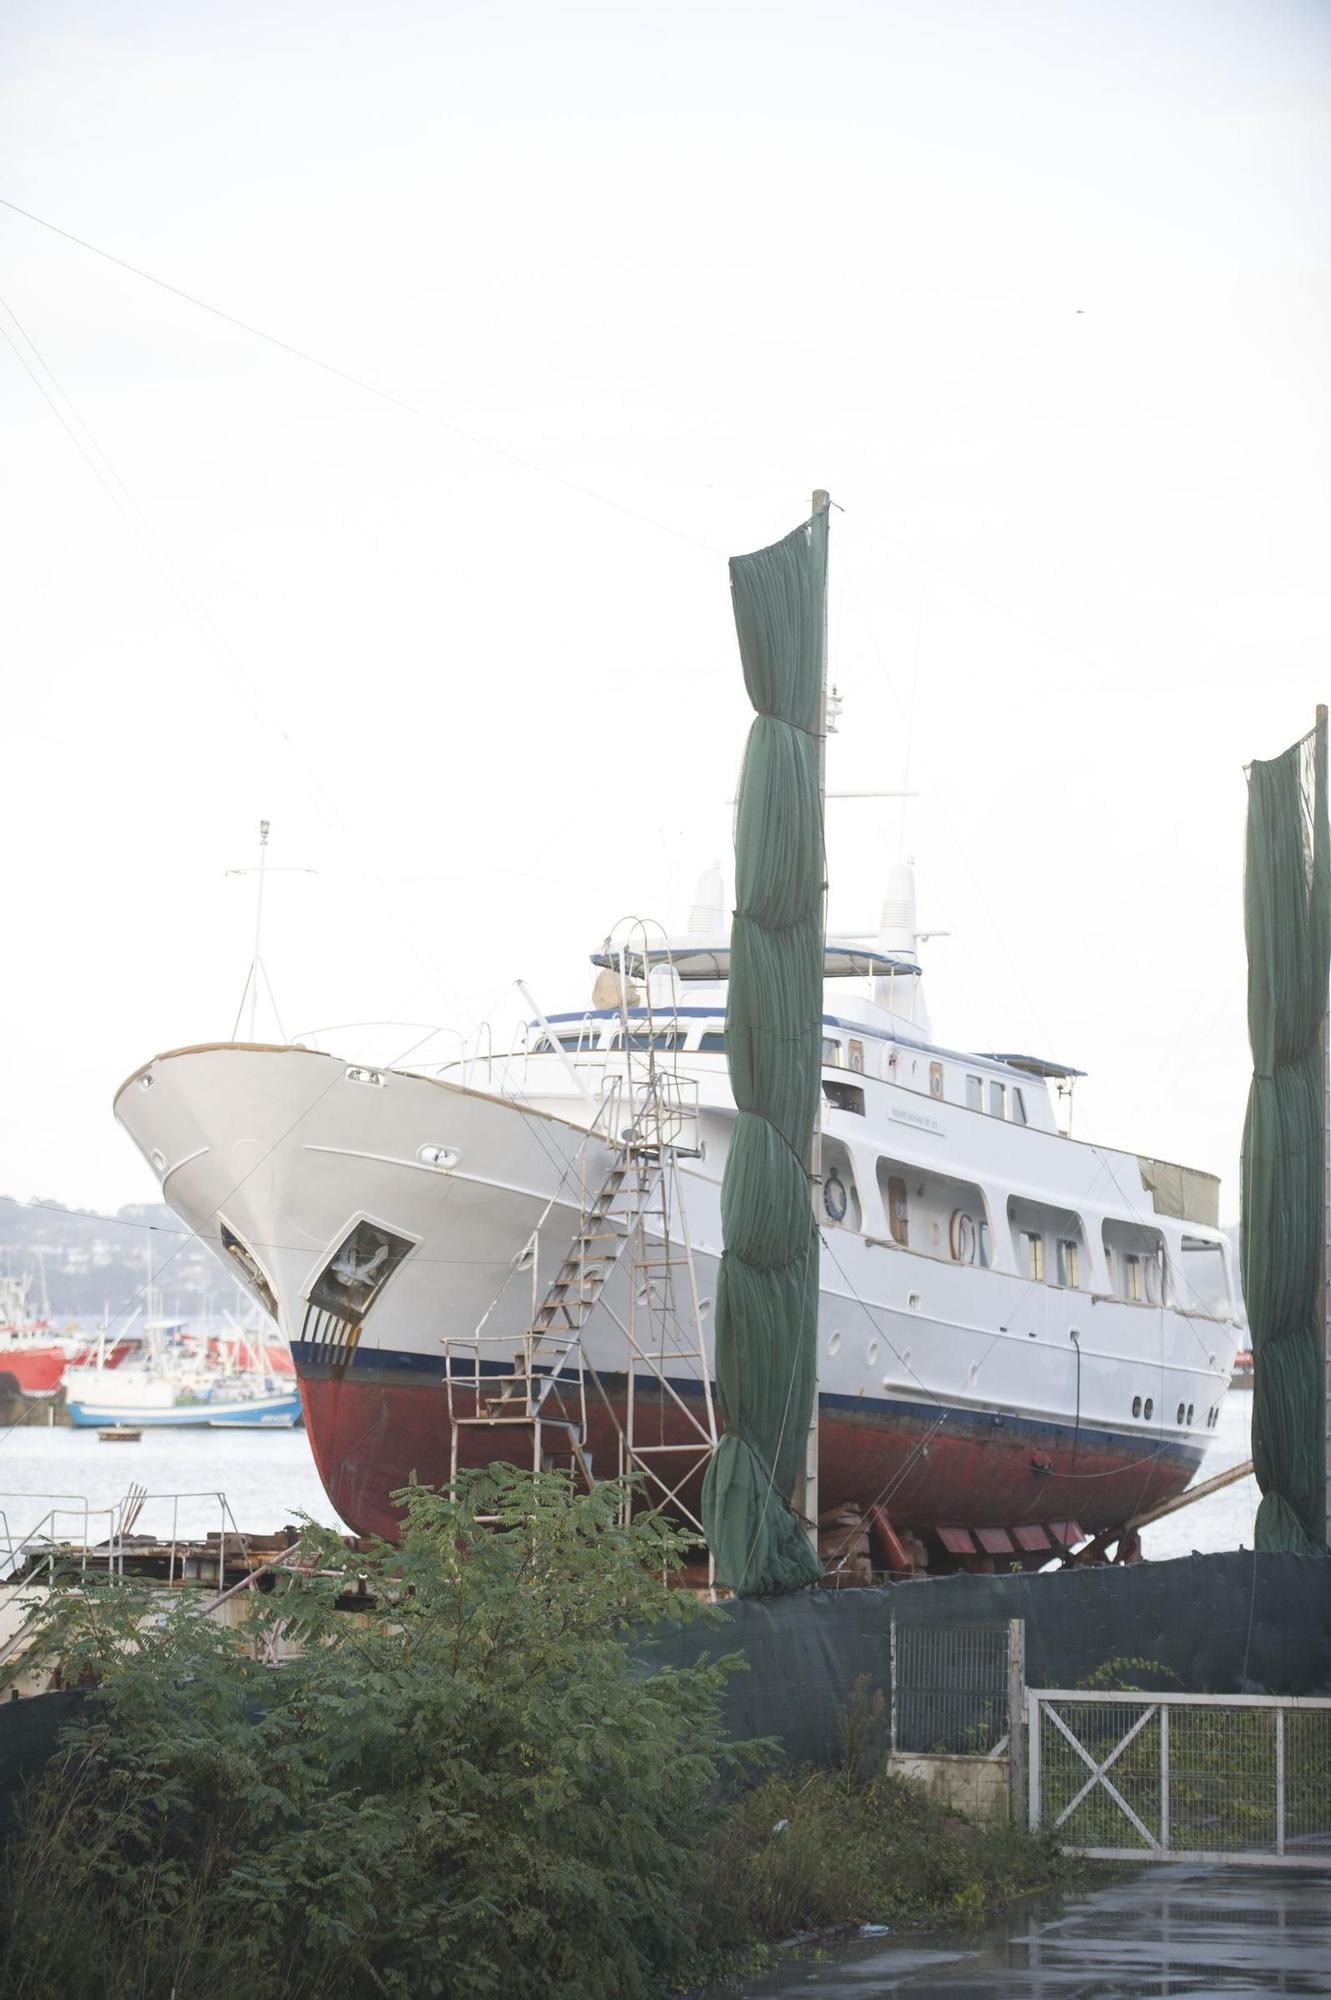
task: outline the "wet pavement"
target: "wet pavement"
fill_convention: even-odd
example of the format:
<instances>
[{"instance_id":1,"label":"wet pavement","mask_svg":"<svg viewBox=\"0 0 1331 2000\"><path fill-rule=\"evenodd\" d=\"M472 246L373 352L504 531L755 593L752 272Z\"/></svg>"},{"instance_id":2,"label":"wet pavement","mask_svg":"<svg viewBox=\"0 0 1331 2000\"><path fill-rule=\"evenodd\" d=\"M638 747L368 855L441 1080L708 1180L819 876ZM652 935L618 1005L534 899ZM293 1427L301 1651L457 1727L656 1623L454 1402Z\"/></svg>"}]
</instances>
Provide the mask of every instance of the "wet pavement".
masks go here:
<instances>
[{"instance_id":1,"label":"wet pavement","mask_svg":"<svg viewBox=\"0 0 1331 2000\"><path fill-rule=\"evenodd\" d=\"M1155 1996L1331 1995L1331 1872L1164 1864L1121 1877L1087 1895L1016 1905L1000 1929L848 1945L828 1960L793 1962L744 1985L745 2000L788 2000L795 1995L813 1995L818 2000L873 2000L883 1995L934 2000L1115 2000Z\"/></svg>"}]
</instances>

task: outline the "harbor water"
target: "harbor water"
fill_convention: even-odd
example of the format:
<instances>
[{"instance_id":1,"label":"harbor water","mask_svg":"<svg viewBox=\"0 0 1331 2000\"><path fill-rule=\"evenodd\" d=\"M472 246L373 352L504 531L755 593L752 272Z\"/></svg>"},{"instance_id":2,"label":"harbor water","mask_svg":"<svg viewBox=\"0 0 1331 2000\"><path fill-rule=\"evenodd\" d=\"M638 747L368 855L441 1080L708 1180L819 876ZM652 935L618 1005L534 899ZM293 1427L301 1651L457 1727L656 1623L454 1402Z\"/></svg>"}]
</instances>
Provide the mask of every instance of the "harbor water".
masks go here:
<instances>
[{"instance_id":1,"label":"harbor water","mask_svg":"<svg viewBox=\"0 0 1331 2000\"><path fill-rule=\"evenodd\" d=\"M320 1483L305 1430L239 1431L201 1428L144 1430L139 1443L101 1441L95 1431L47 1427L44 1408L34 1404L26 1421L0 1438L0 1541L29 1532L55 1503L70 1511L60 1519L71 1540L82 1537L83 1506L100 1511L92 1522L97 1540L106 1532L107 1510L116 1509L132 1483L152 1495L139 1517L136 1531L200 1537L221 1526L222 1495L230 1508L230 1526L254 1532L272 1532L305 1516L330 1526L342 1526ZM1258 1493L1250 1476L1143 1531L1143 1555L1155 1560L1252 1546ZM1249 1458L1252 1396L1237 1389L1226 1398L1217 1432L1198 1476L1205 1479Z\"/></svg>"}]
</instances>

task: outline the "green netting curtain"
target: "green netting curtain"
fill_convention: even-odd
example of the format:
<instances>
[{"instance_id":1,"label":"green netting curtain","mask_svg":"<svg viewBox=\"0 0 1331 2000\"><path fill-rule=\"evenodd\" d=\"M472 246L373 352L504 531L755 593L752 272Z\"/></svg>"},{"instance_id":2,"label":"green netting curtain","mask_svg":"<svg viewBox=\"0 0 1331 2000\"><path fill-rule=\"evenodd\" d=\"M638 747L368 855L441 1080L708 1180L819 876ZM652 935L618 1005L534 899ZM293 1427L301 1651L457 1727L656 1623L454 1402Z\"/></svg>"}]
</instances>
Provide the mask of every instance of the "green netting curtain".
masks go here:
<instances>
[{"instance_id":1,"label":"green netting curtain","mask_svg":"<svg viewBox=\"0 0 1331 2000\"><path fill-rule=\"evenodd\" d=\"M1242 1169L1242 1269L1254 1358L1253 1459L1262 1496L1254 1533L1258 1549L1326 1553L1324 1427L1325 1368L1322 1292L1325 1264L1325 1035L1331 950L1331 858L1327 848L1327 722L1321 716L1314 732L1275 759L1250 767L1245 883L1249 1029L1254 1070L1244 1130Z\"/></svg>"},{"instance_id":2,"label":"green netting curtain","mask_svg":"<svg viewBox=\"0 0 1331 2000\"><path fill-rule=\"evenodd\" d=\"M820 1568L790 1501L801 1466L815 1393L819 1249L810 1196L808 1161L820 1086L825 871L817 744L828 524L826 507L774 547L730 561L733 607L746 686L756 714L745 751L736 821L736 906L733 918L726 1031L729 1072L738 1113L722 1185L723 1253L715 1311L715 1371L725 1432L706 1474L702 1517L719 1579L746 1596L791 1590L816 1580Z\"/></svg>"}]
</instances>

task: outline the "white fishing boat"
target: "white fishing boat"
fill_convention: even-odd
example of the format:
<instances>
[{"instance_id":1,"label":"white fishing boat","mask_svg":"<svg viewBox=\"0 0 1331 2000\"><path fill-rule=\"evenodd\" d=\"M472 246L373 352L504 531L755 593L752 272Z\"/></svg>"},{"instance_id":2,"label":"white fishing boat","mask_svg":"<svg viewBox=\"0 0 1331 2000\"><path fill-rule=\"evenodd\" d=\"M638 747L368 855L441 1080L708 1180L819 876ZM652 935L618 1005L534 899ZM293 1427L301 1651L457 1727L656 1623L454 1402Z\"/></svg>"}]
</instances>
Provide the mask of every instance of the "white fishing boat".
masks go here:
<instances>
[{"instance_id":1,"label":"white fishing boat","mask_svg":"<svg viewBox=\"0 0 1331 2000\"><path fill-rule=\"evenodd\" d=\"M301 1419L300 1397L292 1382L270 1373L257 1350L219 1366L206 1344L190 1339L184 1321L145 1320L132 1359L118 1359L125 1340L101 1336L91 1355L65 1375L66 1410L74 1427L99 1429L176 1427L289 1428Z\"/></svg>"}]
</instances>

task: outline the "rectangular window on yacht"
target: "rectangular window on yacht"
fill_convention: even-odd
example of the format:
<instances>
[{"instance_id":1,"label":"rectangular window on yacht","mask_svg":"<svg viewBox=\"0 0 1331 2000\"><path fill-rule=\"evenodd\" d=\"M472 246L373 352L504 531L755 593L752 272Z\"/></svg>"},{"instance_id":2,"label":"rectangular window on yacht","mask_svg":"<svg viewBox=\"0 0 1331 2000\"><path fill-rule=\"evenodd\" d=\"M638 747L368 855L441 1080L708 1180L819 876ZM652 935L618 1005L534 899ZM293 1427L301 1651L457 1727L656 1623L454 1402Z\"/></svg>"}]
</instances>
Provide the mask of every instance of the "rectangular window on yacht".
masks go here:
<instances>
[{"instance_id":1,"label":"rectangular window on yacht","mask_svg":"<svg viewBox=\"0 0 1331 2000\"><path fill-rule=\"evenodd\" d=\"M840 1042L834 1038L824 1038L822 1042L822 1061L824 1066L841 1066Z\"/></svg>"},{"instance_id":2,"label":"rectangular window on yacht","mask_svg":"<svg viewBox=\"0 0 1331 2000\"><path fill-rule=\"evenodd\" d=\"M1001 1082L991 1081L989 1085L989 1109L990 1115L1001 1119L1005 1117L1005 1087Z\"/></svg>"},{"instance_id":3,"label":"rectangular window on yacht","mask_svg":"<svg viewBox=\"0 0 1331 2000\"><path fill-rule=\"evenodd\" d=\"M723 1032L709 1032L702 1033L697 1046L700 1052L719 1053L725 1053L725 1037Z\"/></svg>"},{"instance_id":4,"label":"rectangular window on yacht","mask_svg":"<svg viewBox=\"0 0 1331 2000\"><path fill-rule=\"evenodd\" d=\"M858 1074L864 1074L864 1047L862 1041L851 1039L848 1044L848 1066L851 1071Z\"/></svg>"},{"instance_id":5,"label":"rectangular window on yacht","mask_svg":"<svg viewBox=\"0 0 1331 2000\"><path fill-rule=\"evenodd\" d=\"M1140 1302L1144 1296L1142 1261L1141 1257L1134 1253L1126 1253L1123 1260L1124 1266L1124 1295L1129 1301Z\"/></svg>"},{"instance_id":6,"label":"rectangular window on yacht","mask_svg":"<svg viewBox=\"0 0 1331 2000\"><path fill-rule=\"evenodd\" d=\"M1076 1289L1079 1285L1079 1246L1075 1240L1067 1239L1059 1239L1057 1249L1058 1283L1064 1288Z\"/></svg>"},{"instance_id":7,"label":"rectangular window on yacht","mask_svg":"<svg viewBox=\"0 0 1331 2000\"><path fill-rule=\"evenodd\" d=\"M1011 1091L1011 1115L1012 1121L1024 1126L1027 1122L1023 1093L1019 1087L1013 1087Z\"/></svg>"},{"instance_id":8,"label":"rectangular window on yacht","mask_svg":"<svg viewBox=\"0 0 1331 2000\"><path fill-rule=\"evenodd\" d=\"M967 1107L973 1110L983 1111L983 1082L979 1076L967 1074L966 1079L966 1097Z\"/></svg>"},{"instance_id":9,"label":"rectangular window on yacht","mask_svg":"<svg viewBox=\"0 0 1331 2000\"><path fill-rule=\"evenodd\" d=\"M1043 1280L1045 1269L1044 1238L1042 1234L1026 1232L1025 1239L1027 1258L1027 1275L1030 1280L1038 1282Z\"/></svg>"}]
</instances>

